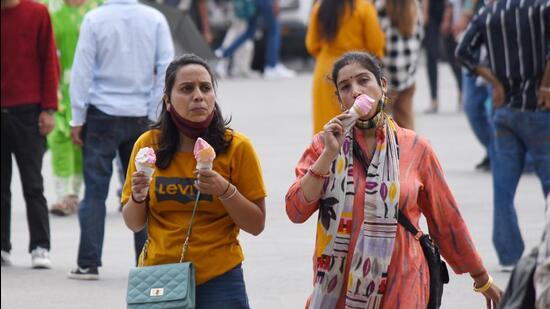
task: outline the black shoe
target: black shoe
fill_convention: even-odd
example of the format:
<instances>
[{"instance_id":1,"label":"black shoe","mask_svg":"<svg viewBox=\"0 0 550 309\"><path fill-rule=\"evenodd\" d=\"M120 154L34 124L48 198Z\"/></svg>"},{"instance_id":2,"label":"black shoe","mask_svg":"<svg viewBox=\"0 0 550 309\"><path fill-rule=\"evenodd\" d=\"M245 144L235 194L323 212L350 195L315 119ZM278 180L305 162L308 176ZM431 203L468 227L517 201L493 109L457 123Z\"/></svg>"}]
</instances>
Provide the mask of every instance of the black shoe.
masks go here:
<instances>
[{"instance_id":1,"label":"black shoe","mask_svg":"<svg viewBox=\"0 0 550 309\"><path fill-rule=\"evenodd\" d=\"M475 166L476 171L477 170L484 171L486 172L491 170L490 164L490 160L489 157L486 156L480 163Z\"/></svg>"},{"instance_id":2,"label":"black shoe","mask_svg":"<svg viewBox=\"0 0 550 309\"><path fill-rule=\"evenodd\" d=\"M91 266L88 268L84 268L78 267L75 269L70 270L68 274L68 278L72 279L81 280L98 280L99 278L98 270L97 266Z\"/></svg>"}]
</instances>

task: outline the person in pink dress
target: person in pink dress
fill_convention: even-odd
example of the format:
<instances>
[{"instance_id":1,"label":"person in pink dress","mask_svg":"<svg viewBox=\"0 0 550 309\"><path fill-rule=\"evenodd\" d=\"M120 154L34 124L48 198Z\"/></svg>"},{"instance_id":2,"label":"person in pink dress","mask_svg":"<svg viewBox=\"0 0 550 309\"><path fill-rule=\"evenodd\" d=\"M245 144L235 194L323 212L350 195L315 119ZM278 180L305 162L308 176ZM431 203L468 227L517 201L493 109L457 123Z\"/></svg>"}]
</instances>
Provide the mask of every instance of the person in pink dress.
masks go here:
<instances>
[{"instance_id":1,"label":"person in pink dress","mask_svg":"<svg viewBox=\"0 0 550 309\"><path fill-rule=\"evenodd\" d=\"M399 223L396 217L405 215L417 228L421 214L426 217L430 234L439 248L443 257L457 274L468 273L472 276L474 288L486 298L488 308L496 308L502 292L492 281L474 245L456 202L444 178L442 169L434 151L428 142L413 131L399 127L383 110L386 101L387 81L382 75L380 63L369 53L352 52L344 55L334 63L331 77L344 112L328 122L323 131L315 135L311 144L304 152L296 167L296 179L286 195L286 210L291 222L302 223L319 210L315 250L313 259L314 273L314 289L306 304L307 308L427 308L429 297L429 270L419 241ZM355 122L349 130L346 125L352 116L348 111L360 95L367 95L375 101L369 112Z\"/></svg>"}]
</instances>

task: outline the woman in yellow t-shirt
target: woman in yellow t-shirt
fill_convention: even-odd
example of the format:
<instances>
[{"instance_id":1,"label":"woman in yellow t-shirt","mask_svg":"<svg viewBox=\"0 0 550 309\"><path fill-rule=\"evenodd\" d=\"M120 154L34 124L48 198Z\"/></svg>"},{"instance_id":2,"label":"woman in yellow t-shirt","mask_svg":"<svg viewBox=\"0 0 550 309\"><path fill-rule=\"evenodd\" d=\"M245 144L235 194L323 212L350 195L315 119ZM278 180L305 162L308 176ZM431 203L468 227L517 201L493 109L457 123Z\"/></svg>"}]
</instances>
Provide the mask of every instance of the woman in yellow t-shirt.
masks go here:
<instances>
[{"instance_id":1,"label":"woman in yellow t-shirt","mask_svg":"<svg viewBox=\"0 0 550 309\"><path fill-rule=\"evenodd\" d=\"M196 308L249 308L241 265L243 254L237 237L241 229L254 235L261 233L265 223L265 190L259 161L251 142L243 135L228 128L229 121L225 120L216 101L216 82L211 69L204 60L194 55L185 55L171 62L166 72L164 97L159 121L138 139L134 146L130 162L134 162L137 152L144 147L153 147L157 158L151 182L143 172L137 172L133 163L129 166L122 196L123 216L126 224L134 233L147 226L148 236L145 253L142 253L143 265L154 265L178 262L190 220L196 196L199 190L201 194L193 224L193 232L185 258L193 263L196 269ZM203 137L215 150L217 155L213 163L213 169L196 171L196 161L193 155L193 148L197 137Z\"/></svg>"}]
</instances>

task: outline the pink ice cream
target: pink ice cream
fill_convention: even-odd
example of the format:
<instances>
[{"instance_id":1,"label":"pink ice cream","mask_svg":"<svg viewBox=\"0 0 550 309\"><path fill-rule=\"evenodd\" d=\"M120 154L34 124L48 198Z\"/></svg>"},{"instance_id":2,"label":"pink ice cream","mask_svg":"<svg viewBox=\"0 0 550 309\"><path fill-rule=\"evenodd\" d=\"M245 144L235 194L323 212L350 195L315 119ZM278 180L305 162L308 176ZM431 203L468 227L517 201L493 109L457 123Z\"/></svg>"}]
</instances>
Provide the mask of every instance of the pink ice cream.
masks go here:
<instances>
[{"instance_id":1,"label":"pink ice cream","mask_svg":"<svg viewBox=\"0 0 550 309\"><path fill-rule=\"evenodd\" d=\"M354 111L358 116L358 118L362 117L368 114L372 108L375 102L375 100L369 96L365 94L361 94L363 95L358 96L355 101L351 109L350 108L350 112Z\"/></svg>"},{"instance_id":2,"label":"pink ice cream","mask_svg":"<svg viewBox=\"0 0 550 309\"><path fill-rule=\"evenodd\" d=\"M148 177L150 181L153 173L155 169L156 157L155 151L149 147L144 147L139 150L135 158L135 164L137 171L144 172Z\"/></svg>"},{"instance_id":3,"label":"pink ice cream","mask_svg":"<svg viewBox=\"0 0 550 309\"><path fill-rule=\"evenodd\" d=\"M156 155L154 150L150 147L144 147L139 150L135 158L136 167L138 165L140 165L145 166L153 168L156 162Z\"/></svg>"},{"instance_id":4,"label":"pink ice cream","mask_svg":"<svg viewBox=\"0 0 550 309\"><path fill-rule=\"evenodd\" d=\"M345 132L348 132L353 126L358 119L365 116L370 112L374 105L376 100L365 94L362 94L356 98L354 103L350 109L349 113L352 117L342 120Z\"/></svg>"},{"instance_id":5,"label":"pink ice cream","mask_svg":"<svg viewBox=\"0 0 550 309\"><path fill-rule=\"evenodd\" d=\"M212 169L213 164L213 160L215 160L216 154L212 146L207 143L206 141L199 137L195 142L194 151L194 155L197 162L197 169Z\"/></svg>"}]
</instances>

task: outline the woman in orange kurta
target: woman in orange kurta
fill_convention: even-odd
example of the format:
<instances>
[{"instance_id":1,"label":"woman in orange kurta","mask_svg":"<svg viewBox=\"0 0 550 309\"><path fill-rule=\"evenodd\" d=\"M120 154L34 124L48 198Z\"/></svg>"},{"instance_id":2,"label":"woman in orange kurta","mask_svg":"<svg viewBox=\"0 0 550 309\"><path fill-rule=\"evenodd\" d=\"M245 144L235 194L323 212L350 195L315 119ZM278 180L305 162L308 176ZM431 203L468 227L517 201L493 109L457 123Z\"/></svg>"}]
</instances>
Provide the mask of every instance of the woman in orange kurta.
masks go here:
<instances>
[{"instance_id":1,"label":"woman in orange kurta","mask_svg":"<svg viewBox=\"0 0 550 309\"><path fill-rule=\"evenodd\" d=\"M319 209L319 214L314 259L314 291L308 301L307 308L343 308L347 306L359 308L426 308L429 300L429 270L419 242L396 221L397 212L401 212L417 227L421 213L426 217L430 233L447 262L457 274L469 272L474 280L474 286L479 288L488 301L488 309L499 302L501 291L493 283L478 254L453 196L443 176L443 172L436 156L428 142L413 131L398 127L391 118L382 112L387 84L376 59L365 53L347 53L335 63L332 75L339 100L349 110L360 95L372 97L375 106L347 129L350 113L344 113L334 118L324 126L324 131L315 135L312 143L303 154L296 168L297 178L286 195L286 211L292 222L302 223ZM386 265L382 256L388 252L388 246L380 251L377 244L361 247L356 244L366 241L364 235L374 232L380 238L391 239L389 252ZM347 205L338 201L338 195L330 195L330 191L351 184L351 191L366 194L343 193L350 202L349 211L345 211ZM355 145L366 158L369 176L355 155L345 155ZM380 221L380 216L371 216L372 208L378 214L391 212L393 204L395 213ZM370 279L362 282L363 278L355 278L358 268L360 277L378 276L369 287ZM380 173L384 177L376 178L377 167L384 164L390 167ZM379 192L386 199L380 204L370 195ZM368 247L367 252L358 259L357 251ZM397 180L384 189L386 180ZM329 245L333 236L335 240L332 250ZM399 146L391 151L392 141ZM385 252L376 257L368 256L379 252ZM350 176L342 181L341 173ZM375 231L376 226L388 227ZM395 176L390 172L395 167ZM392 162L391 156L398 158ZM370 227L368 221L375 222ZM373 179L380 179L374 184Z\"/></svg>"},{"instance_id":2,"label":"woman in orange kurta","mask_svg":"<svg viewBox=\"0 0 550 309\"><path fill-rule=\"evenodd\" d=\"M379 25L376 10L369 1L361 0L323 0L317 2L313 7L306 37L306 46L308 51L316 60L316 64L313 77L313 127L314 133L321 131L325 123L335 116L341 113L341 109L328 76L335 60L346 52L351 51L366 51L372 53L381 58L384 50L384 35Z\"/></svg>"}]
</instances>

